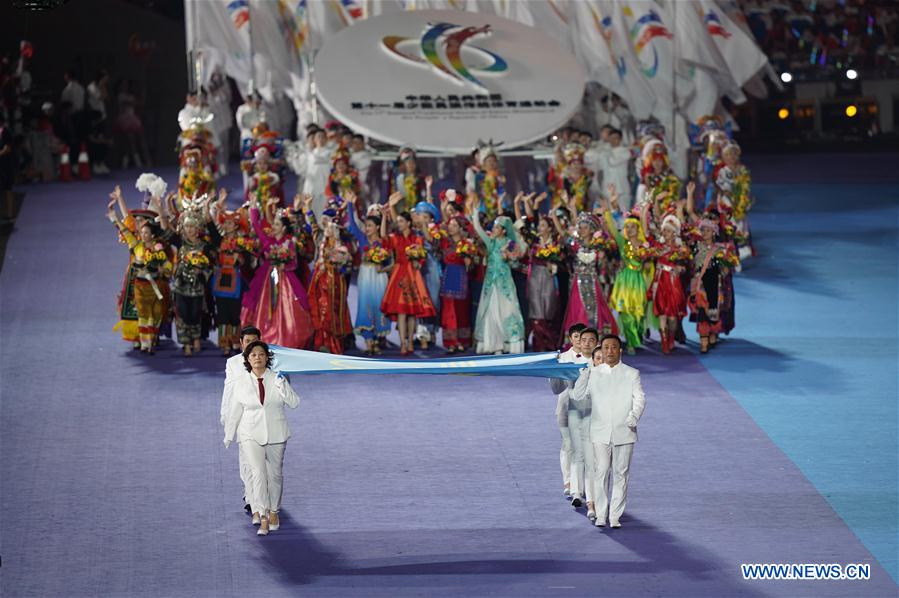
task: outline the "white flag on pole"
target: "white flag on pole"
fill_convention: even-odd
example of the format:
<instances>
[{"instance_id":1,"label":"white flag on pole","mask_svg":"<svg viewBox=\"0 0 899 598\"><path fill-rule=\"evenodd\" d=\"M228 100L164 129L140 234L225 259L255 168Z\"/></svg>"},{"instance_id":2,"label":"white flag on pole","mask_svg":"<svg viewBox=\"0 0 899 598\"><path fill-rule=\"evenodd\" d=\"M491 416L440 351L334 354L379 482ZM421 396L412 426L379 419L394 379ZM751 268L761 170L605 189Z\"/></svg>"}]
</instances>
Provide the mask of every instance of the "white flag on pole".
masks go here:
<instances>
[{"instance_id":1,"label":"white flag on pole","mask_svg":"<svg viewBox=\"0 0 899 598\"><path fill-rule=\"evenodd\" d=\"M573 24L575 31L577 57L588 73L588 77L619 96L626 102L632 114L639 119L648 118L652 111L655 101L654 91L643 76L637 63L627 48L627 43L613 23L616 18L620 19L620 14L616 16L614 2L590 0L574 4Z\"/></svg>"},{"instance_id":2,"label":"white flag on pole","mask_svg":"<svg viewBox=\"0 0 899 598\"><path fill-rule=\"evenodd\" d=\"M767 64L767 58L761 51L752 37L744 31L712 0L699 0L703 13L703 18L708 32L727 64L733 78L739 86L743 86Z\"/></svg>"}]
</instances>

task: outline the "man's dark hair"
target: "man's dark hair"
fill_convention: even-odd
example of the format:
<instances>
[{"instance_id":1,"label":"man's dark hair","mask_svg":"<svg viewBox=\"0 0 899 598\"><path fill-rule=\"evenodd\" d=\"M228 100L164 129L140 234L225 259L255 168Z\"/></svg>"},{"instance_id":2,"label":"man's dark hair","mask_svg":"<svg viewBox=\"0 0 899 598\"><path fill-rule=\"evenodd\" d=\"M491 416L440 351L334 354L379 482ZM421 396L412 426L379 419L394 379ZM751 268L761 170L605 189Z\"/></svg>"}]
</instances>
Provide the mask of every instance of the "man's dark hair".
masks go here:
<instances>
[{"instance_id":1,"label":"man's dark hair","mask_svg":"<svg viewBox=\"0 0 899 598\"><path fill-rule=\"evenodd\" d=\"M613 339L617 341L620 349L622 345L622 342L620 338L616 335L612 334L606 334L604 335L603 335L599 342L598 347L601 347L604 341L608 339Z\"/></svg>"},{"instance_id":2,"label":"man's dark hair","mask_svg":"<svg viewBox=\"0 0 899 598\"><path fill-rule=\"evenodd\" d=\"M576 332L579 333L588 328L586 324L580 323L576 323L569 327L568 332L569 337Z\"/></svg>"},{"instance_id":3,"label":"man's dark hair","mask_svg":"<svg viewBox=\"0 0 899 598\"><path fill-rule=\"evenodd\" d=\"M616 135L620 137L622 136L622 134L621 130L615 128L611 128L609 132L609 135Z\"/></svg>"},{"instance_id":4,"label":"man's dark hair","mask_svg":"<svg viewBox=\"0 0 899 598\"><path fill-rule=\"evenodd\" d=\"M240 338L241 340L246 336L252 335L258 337L256 338L261 338L261 331L257 328L253 326L246 326L241 329L240 334Z\"/></svg>"},{"instance_id":5,"label":"man's dark hair","mask_svg":"<svg viewBox=\"0 0 899 598\"><path fill-rule=\"evenodd\" d=\"M273 359L273 354L266 343L260 340L257 340L250 343L243 352L244 365L247 371L251 373L252 369L248 358L253 349L260 346L265 352L267 357L266 362L266 367L267 369L271 367Z\"/></svg>"},{"instance_id":6,"label":"man's dark hair","mask_svg":"<svg viewBox=\"0 0 899 598\"><path fill-rule=\"evenodd\" d=\"M600 337L600 335L597 329L588 327L583 328L580 332L582 338L585 334L593 334L598 340Z\"/></svg>"}]
</instances>

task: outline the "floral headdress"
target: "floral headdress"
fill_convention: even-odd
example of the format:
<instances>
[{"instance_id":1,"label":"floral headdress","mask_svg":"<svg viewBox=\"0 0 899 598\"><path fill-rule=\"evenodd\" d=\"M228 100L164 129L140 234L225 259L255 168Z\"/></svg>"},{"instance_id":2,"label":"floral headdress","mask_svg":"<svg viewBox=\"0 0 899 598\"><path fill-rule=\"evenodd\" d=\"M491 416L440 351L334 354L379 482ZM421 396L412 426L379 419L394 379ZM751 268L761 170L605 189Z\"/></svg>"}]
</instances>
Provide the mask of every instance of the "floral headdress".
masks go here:
<instances>
[{"instance_id":1,"label":"floral headdress","mask_svg":"<svg viewBox=\"0 0 899 598\"><path fill-rule=\"evenodd\" d=\"M566 163L569 163L575 161L583 162L586 151L585 147L579 143L572 142L566 144L562 149L562 153Z\"/></svg>"},{"instance_id":2,"label":"floral headdress","mask_svg":"<svg viewBox=\"0 0 899 598\"><path fill-rule=\"evenodd\" d=\"M178 217L178 224L179 230L188 224L192 224L198 227L202 227L205 223L205 204L208 199L208 194L204 194L199 197L195 196L192 198L181 198L181 210Z\"/></svg>"},{"instance_id":3,"label":"floral headdress","mask_svg":"<svg viewBox=\"0 0 899 598\"><path fill-rule=\"evenodd\" d=\"M231 211L227 210L222 210L217 213L216 218L216 223L220 226L228 222L234 222L241 233L247 233L249 229L248 223L244 212L240 210L235 210Z\"/></svg>"},{"instance_id":4,"label":"floral headdress","mask_svg":"<svg viewBox=\"0 0 899 598\"><path fill-rule=\"evenodd\" d=\"M142 173L138 178L135 185L137 189L142 192L147 193L151 196L160 198L164 197L167 189L167 184L162 178L155 174L151 173Z\"/></svg>"},{"instance_id":5,"label":"floral headdress","mask_svg":"<svg viewBox=\"0 0 899 598\"><path fill-rule=\"evenodd\" d=\"M586 224L590 226L595 229L599 226L597 221L595 217L591 214L587 212L580 212L577 217L577 225Z\"/></svg>"},{"instance_id":6,"label":"floral headdress","mask_svg":"<svg viewBox=\"0 0 899 598\"><path fill-rule=\"evenodd\" d=\"M338 148L333 154L331 164L333 169L338 162L343 162L349 166L350 162L350 156L348 151L344 148Z\"/></svg>"}]
</instances>

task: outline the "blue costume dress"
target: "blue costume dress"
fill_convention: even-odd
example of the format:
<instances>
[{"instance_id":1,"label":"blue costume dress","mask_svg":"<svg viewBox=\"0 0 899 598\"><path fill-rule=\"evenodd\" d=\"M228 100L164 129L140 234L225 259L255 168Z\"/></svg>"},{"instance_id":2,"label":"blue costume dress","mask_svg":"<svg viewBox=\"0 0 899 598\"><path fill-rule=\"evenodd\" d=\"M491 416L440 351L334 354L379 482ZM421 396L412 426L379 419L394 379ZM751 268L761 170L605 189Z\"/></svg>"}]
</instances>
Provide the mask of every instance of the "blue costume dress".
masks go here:
<instances>
[{"instance_id":1,"label":"blue costume dress","mask_svg":"<svg viewBox=\"0 0 899 598\"><path fill-rule=\"evenodd\" d=\"M390 331L390 321L381 311L381 304L388 282L388 276L385 272L379 271L379 266L367 260L365 253L371 245L366 236L360 229L356 221L355 215L351 213L348 219L350 231L358 242L360 251L363 257L360 267L357 281L358 293L358 303L356 319L354 325L354 332L367 340L373 340L387 335ZM377 245L383 247L380 241L375 241Z\"/></svg>"}]
</instances>

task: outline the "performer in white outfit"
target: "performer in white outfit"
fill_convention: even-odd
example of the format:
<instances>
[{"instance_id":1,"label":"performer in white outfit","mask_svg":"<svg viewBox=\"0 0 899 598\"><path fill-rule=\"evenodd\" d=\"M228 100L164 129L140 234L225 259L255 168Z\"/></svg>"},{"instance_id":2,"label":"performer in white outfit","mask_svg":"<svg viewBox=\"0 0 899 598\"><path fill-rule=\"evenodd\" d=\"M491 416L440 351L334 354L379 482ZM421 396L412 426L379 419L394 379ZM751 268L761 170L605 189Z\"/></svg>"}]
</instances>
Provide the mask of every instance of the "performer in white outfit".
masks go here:
<instances>
[{"instance_id":1,"label":"performer in white outfit","mask_svg":"<svg viewBox=\"0 0 899 598\"><path fill-rule=\"evenodd\" d=\"M258 328L248 326L241 329L240 336L241 353L232 356L226 362L225 380L220 409L220 423L224 427L233 402L235 382L246 372L244 361L243 352L251 342L260 340L261 334ZM244 508L251 512L250 496L251 496L250 480L246 464L243 459L241 453L238 454L240 476L244 490ZM254 520L254 524L259 522Z\"/></svg>"},{"instance_id":2,"label":"performer in white outfit","mask_svg":"<svg viewBox=\"0 0 899 598\"><path fill-rule=\"evenodd\" d=\"M571 440L570 477L570 484L573 507L579 508L586 499L588 511L588 517L592 522L595 518L594 485L594 463L592 446L589 435L590 431L591 405L590 400L572 401L569 395L568 408L568 427ZM573 359L573 363L586 364L590 363L592 353L598 342L599 334L597 330L592 328L586 328L581 331L578 346L578 352ZM573 383L569 382L569 389L573 388Z\"/></svg>"},{"instance_id":3,"label":"performer in white outfit","mask_svg":"<svg viewBox=\"0 0 899 598\"><path fill-rule=\"evenodd\" d=\"M621 211L626 212L630 211L632 204L631 186L627 176L631 158L630 150L622 144L622 132L617 129L612 129L608 135L609 142L606 150L602 153L601 162L603 174L603 185L602 196L606 199L611 199L608 192L609 185L614 185L618 196L618 203Z\"/></svg>"},{"instance_id":4,"label":"performer in white outfit","mask_svg":"<svg viewBox=\"0 0 899 598\"><path fill-rule=\"evenodd\" d=\"M557 396L556 416L562 441L560 452L560 463L563 479L563 492L566 497L571 498L570 482L572 446L568 420L569 394L573 384L566 380L554 378L549 378L550 384L553 393ZM558 359L559 363L574 363L575 358L580 355L578 344L581 330L588 328L584 323L578 323L569 327L568 336L572 346L566 351L559 354Z\"/></svg>"},{"instance_id":5,"label":"performer in white outfit","mask_svg":"<svg viewBox=\"0 0 899 598\"><path fill-rule=\"evenodd\" d=\"M350 165L357 171L364 203L366 207L373 203L377 203L379 198L372 196L368 178L373 159L373 155L369 148L367 147L364 136L355 133L350 144Z\"/></svg>"},{"instance_id":6,"label":"performer in white outfit","mask_svg":"<svg viewBox=\"0 0 899 598\"><path fill-rule=\"evenodd\" d=\"M303 190L304 195L309 195L313 197L312 209L317 219L320 219L327 202L326 191L332 163L332 151L329 147L325 130L318 129L314 136L314 147L306 154L305 175Z\"/></svg>"},{"instance_id":7,"label":"performer in white outfit","mask_svg":"<svg viewBox=\"0 0 899 598\"><path fill-rule=\"evenodd\" d=\"M249 344L243 353L246 371L235 380L230 410L226 418L224 444L227 449L236 435L244 460L247 464L251 485L251 503L254 514L259 513L260 527L257 534L264 535L279 528L279 514L283 484L283 459L287 441L291 436L284 413L284 405L295 409L299 403L299 398L285 378L276 374L270 369L272 357L267 345L260 340Z\"/></svg>"},{"instance_id":8,"label":"performer in white outfit","mask_svg":"<svg viewBox=\"0 0 899 598\"><path fill-rule=\"evenodd\" d=\"M253 138L253 131L256 126L267 119L262 106L261 97L254 88L252 79L249 83L245 102L237 108L235 115L236 122L240 132L240 138L239 155L240 159L244 159L243 151ZM248 176L244 171L243 176L244 189L247 190Z\"/></svg>"},{"instance_id":9,"label":"performer in white outfit","mask_svg":"<svg viewBox=\"0 0 899 598\"><path fill-rule=\"evenodd\" d=\"M234 123L231 111L231 93L230 84L222 70L217 69L210 77L208 98L209 102L209 108L214 117L209 126L217 145L218 171L221 176L227 176L230 145L229 141L231 128Z\"/></svg>"},{"instance_id":10,"label":"performer in white outfit","mask_svg":"<svg viewBox=\"0 0 899 598\"><path fill-rule=\"evenodd\" d=\"M576 402L591 401L590 436L592 443L595 463L596 527L605 527L607 514L610 527L621 528L620 519L625 509L630 465L634 445L637 439L637 424L644 411L645 399L638 370L620 362L621 340L613 335L605 335L593 353L593 364L581 373L569 398ZM610 470L612 474L611 502L607 488Z\"/></svg>"}]
</instances>

